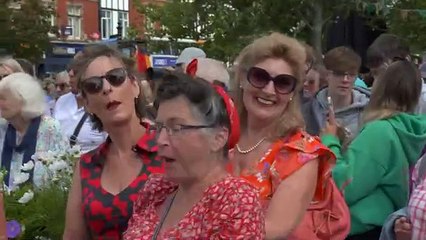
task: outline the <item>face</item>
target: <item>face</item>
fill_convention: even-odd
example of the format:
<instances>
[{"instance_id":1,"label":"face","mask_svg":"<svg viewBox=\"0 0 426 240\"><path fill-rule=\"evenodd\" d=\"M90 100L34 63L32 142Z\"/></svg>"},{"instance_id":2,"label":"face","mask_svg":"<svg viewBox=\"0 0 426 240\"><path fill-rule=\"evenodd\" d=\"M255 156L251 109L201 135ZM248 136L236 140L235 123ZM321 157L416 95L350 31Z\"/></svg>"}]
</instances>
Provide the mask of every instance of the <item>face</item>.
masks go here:
<instances>
[{"instance_id":1,"label":"face","mask_svg":"<svg viewBox=\"0 0 426 240\"><path fill-rule=\"evenodd\" d=\"M20 115L21 112L23 107L23 103L22 100L18 100L12 93L11 91L4 89L6 90L0 91L0 116L6 120L10 120Z\"/></svg>"},{"instance_id":2,"label":"face","mask_svg":"<svg viewBox=\"0 0 426 240\"><path fill-rule=\"evenodd\" d=\"M327 74L327 79L328 83L329 91L330 94L339 96L344 97L351 96L355 80L356 80L357 74L355 71L351 72L346 72L328 71Z\"/></svg>"},{"instance_id":3,"label":"face","mask_svg":"<svg viewBox=\"0 0 426 240\"><path fill-rule=\"evenodd\" d=\"M162 102L159 106L156 122L158 126L165 126L157 131L158 136L157 141L159 148L158 154L165 163L166 176L171 180L179 183L186 182L196 181L206 175L218 162L209 158L212 153L216 153L222 149L226 143L227 138L226 136L227 132L211 128L194 115L189 102L185 97L181 96L170 100Z\"/></svg>"},{"instance_id":4,"label":"face","mask_svg":"<svg viewBox=\"0 0 426 240\"><path fill-rule=\"evenodd\" d=\"M304 83L304 87L303 91L304 97L308 97L309 98L315 96L315 95L318 91L320 87L320 76L319 72L313 69L311 69L307 74Z\"/></svg>"},{"instance_id":5,"label":"face","mask_svg":"<svg viewBox=\"0 0 426 240\"><path fill-rule=\"evenodd\" d=\"M79 92L78 87L78 80L76 76L75 75L74 70L71 69L68 73L70 78L69 84L70 86L70 90L73 94L77 94Z\"/></svg>"},{"instance_id":6,"label":"face","mask_svg":"<svg viewBox=\"0 0 426 240\"><path fill-rule=\"evenodd\" d=\"M85 102L87 110L98 117L102 122L103 126L107 129L112 126L117 125L128 124L133 118L137 118L135 110L135 98L137 98L139 94L139 87L136 81L128 76L123 68L123 63L116 58L103 56L97 58L91 62L82 77L81 81L82 91L85 95Z\"/></svg>"},{"instance_id":7,"label":"face","mask_svg":"<svg viewBox=\"0 0 426 240\"><path fill-rule=\"evenodd\" d=\"M265 122L271 122L278 118L283 114L287 107L287 106L294 94L294 87L292 91L277 91L280 87L290 89L289 87L290 82L283 78L281 83L272 81L269 81L265 86L260 88L260 84L255 86L247 80L251 78L249 74L247 79L241 79L241 85L243 89L243 102L247 111L249 119L254 119ZM294 76L293 72L290 66L286 61L279 59L275 59L269 58L255 65L254 67L264 69L272 78L276 78L279 76Z\"/></svg>"},{"instance_id":8,"label":"face","mask_svg":"<svg viewBox=\"0 0 426 240\"><path fill-rule=\"evenodd\" d=\"M56 91L59 96L61 96L69 92L71 89L68 83L67 79L59 78L57 78L55 84Z\"/></svg>"}]
</instances>

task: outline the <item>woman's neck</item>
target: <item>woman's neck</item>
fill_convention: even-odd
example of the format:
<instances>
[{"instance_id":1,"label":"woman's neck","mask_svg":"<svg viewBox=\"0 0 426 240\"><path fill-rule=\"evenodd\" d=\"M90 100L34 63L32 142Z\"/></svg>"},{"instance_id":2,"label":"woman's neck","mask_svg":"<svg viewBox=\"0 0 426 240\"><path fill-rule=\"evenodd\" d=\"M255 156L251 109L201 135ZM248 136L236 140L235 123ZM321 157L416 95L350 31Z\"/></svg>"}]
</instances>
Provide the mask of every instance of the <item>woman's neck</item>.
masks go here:
<instances>
[{"instance_id":1,"label":"woman's neck","mask_svg":"<svg viewBox=\"0 0 426 240\"><path fill-rule=\"evenodd\" d=\"M255 144L265 138L266 138L271 135L271 127L272 123L265 123L265 121L256 120L252 119L249 118L246 129L242 132L242 135L239 142L243 142L244 145L248 145L248 147L249 147Z\"/></svg>"},{"instance_id":2,"label":"woman's neck","mask_svg":"<svg viewBox=\"0 0 426 240\"><path fill-rule=\"evenodd\" d=\"M116 126L110 126L112 127L105 126L105 130L108 134L112 142L111 151L118 155L116 159L126 159L128 154L133 154L133 149L132 151L133 146L137 144L138 140L145 134L146 130L140 123L139 119L135 116L128 124L124 124L118 127Z\"/></svg>"},{"instance_id":3,"label":"woman's neck","mask_svg":"<svg viewBox=\"0 0 426 240\"><path fill-rule=\"evenodd\" d=\"M10 120L9 119L10 124L16 129L16 131L22 135L26 132L31 122L31 120L27 120L25 119L21 116L17 116Z\"/></svg>"},{"instance_id":4,"label":"woman's neck","mask_svg":"<svg viewBox=\"0 0 426 240\"><path fill-rule=\"evenodd\" d=\"M196 180L192 179L191 181L185 182L179 184L179 190L184 196L188 196L193 197L201 196L206 189L213 184L223 179L229 175L226 170L224 164L224 160L212 160L212 166L209 167L208 173L197 179Z\"/></svg>"}]
</instances>

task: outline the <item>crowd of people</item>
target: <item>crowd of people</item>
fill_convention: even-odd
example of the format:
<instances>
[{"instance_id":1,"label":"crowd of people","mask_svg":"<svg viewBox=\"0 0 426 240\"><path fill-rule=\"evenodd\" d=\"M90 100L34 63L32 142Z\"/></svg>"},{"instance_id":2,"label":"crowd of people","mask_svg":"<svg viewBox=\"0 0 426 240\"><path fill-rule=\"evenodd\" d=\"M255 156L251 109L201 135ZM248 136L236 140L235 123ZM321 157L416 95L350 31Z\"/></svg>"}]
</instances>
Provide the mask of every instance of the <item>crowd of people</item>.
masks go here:
<instances>
[{"instance_id":1,"label":"crowd of people","mask_svg":"<svg viewBox=\"0 0 426 240\"><path fill-rule=\"evenodd\" d=\"M75 56L67 69L42 82L36 79L25 61L11 58L0 59L0 146L1 166L7 170L6 185L13 187L14 178L23 164L27 163L35 153L58 150L79 144L83 153L75 168L66 211L66 223L63 239L196 239L393 240L426 240L426 86L418 67L411 61L409 48L396 36L389 34L380 35L368 49L366 63L370 71L368 75L360 74L362 58L349 47L341 46L322 54L297 39L278 33L273 33L255 40L243 49L229 70L223 62L209 58L200 48L186 48L180 55L175 68L167 70L157 80L137 72L135 63L110 46L99 44L89 45ZM31 174L33 184L40 185L44 168L36 164Z\"/></svg>"}]
</instances>

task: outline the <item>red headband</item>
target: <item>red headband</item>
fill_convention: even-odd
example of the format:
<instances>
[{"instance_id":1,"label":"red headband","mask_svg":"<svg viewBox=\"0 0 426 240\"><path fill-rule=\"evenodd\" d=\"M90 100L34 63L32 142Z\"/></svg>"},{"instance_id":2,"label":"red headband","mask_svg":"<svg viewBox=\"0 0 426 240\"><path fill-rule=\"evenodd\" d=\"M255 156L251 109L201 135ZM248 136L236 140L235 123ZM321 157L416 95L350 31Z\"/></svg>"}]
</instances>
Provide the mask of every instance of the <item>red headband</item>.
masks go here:
<instances>
[{"instance_id":1,"label":"red headband","mask_svg":"<svg viewBox=\"0 0 426 240\"><path fill-rule=\"evenodd\" d=\"M198 61L197 59L193 59L187 66L186 69L186 73L192 77L195 77L197 71L198 65Z\"/></svg>"},{"instance_id":2,"label":"red headband","mask_svg":"<svg viewBox=\"0 0 426 240\"><path fill-rule=\"evenodd\" d=\"M240 122L238 112L232 100L222 87L215 85L213 85L213 86L217 93L221 96L225 103L226 108L230 122L230 124L228 144L229 149L233 149L238 142L240 137Z\"/></svg>"},{"instance_id":3,"label":"red headband","mask_svg":"<svg viewBox=\"0 0 426 240\"><path fill-rule=\"evenodd\" d=\"M240 123L238 113L233 101L222 87L212 84L213 87L220 96L221 96L225 103L226 108L230 122L230 124L228 144L229 149L230 149L234 148L237 143L238 143L240 135ZM197 70L198 66L198 61L197 59L193 59L187 66L186 71L186 73L192 77L195 77L196 75Z\"/></svg>"}]
</instances>

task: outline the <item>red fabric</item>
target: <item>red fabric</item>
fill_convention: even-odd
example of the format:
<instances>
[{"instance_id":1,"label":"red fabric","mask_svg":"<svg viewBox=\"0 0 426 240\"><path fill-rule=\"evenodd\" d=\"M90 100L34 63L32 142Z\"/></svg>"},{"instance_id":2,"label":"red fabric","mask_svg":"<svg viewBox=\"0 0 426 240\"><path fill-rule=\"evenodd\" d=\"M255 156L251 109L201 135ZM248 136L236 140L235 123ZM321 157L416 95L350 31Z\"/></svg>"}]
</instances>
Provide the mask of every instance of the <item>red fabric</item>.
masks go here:
<instances>
[{"instance_id":1,"label":"red fabric","mask_svg":"<svg viewBox=\"0 0 426 240\"><path fill-rule=\"evenodd\" d=\"M185 239L189 240L202 239L250 239L257 240L264 239L264 219L260 202L257 196L256 190L248 183L241 179L233 177L228 177L212 185L205 190L201 200L194 205L174 227L167 229L163 229L157 239ZM143 190L140 194L135 206L133 215L129 223L128 229L124 235L124 240L150 240L160 220L158 212L166 198L175 192L178 187L177 185L168 181L159 175L151 175Z\"/></svg>"},{"instance_id":2,"label":"red fabric","mask_svg":"<svg viewBox=\"0 0 426 240\"><path fill-rule=\"evenodd\" d=\"M264 203L265 210L267 209L269 201L273 196L280 183L304 166L307 163L318 158L319 162L317 185L314 198L304 216L303 220L287 239L292 240L341 240L346 238L350 229L350 213L343 196L334 183L331 174L331 169L335 162L335 157L333 153L321 143L319 139L308 134L302 131L299 131L294 134L286 138L278 140L268 151L263 158L253 164L240 171L239 176L247 180L259 190L260 196ZM233 165L238 163L233 163L231 154L231 161L226 170L233 172Z\"/></svg>"},{"instance_id":3,"label":"red fabric","mask_svg":"<svg viewBox=\"0 0 426 240\"><path fill-rule=\"evenodd\" d=\"M163 162L158 158L156 153L158 148L156 144L154 132L148 132L142 136L135 147L138 151L141 161L143 161L143 167L137 178L130 183L128 187L116 195L114 195L104 190L101 185L101 176L103 164L107 156L110 142L109 139L95 151L82 155L80 163L80 172L82 191L82 209L87 227L90 235L90 239L121 239L123 233L127 228L127 224L133 210L133 203L137 197L137 193L142 189L148 177L152 173L163 173L164 169Z\"/></svg>"},{"instance_id":4,"label":"red fabric","mask_svg":"<svg viewBox=\"0 0 426 240\"><path fill-rule=\"evenodd\" d=\"M240 137L240 122L238 112L232 100L222 87L216 85L212 85L220 96L221 96L225 103L228 116L230 120L230 131L229 135L228 144L229 149L233 149L238 142Z\"/></svg>"},{"instance_id":5,"label":"red fabric","mask_svg":"<svg viewBox=\"0 0 426 240\"><path fill-rule=\"evenodd\" d=\"M148 65L147 60L147 56L138 49L136 51L137 71L142 73L146 72L149 66Z\"/></svg>"},{"instance_id":6,"label":"red fabric","mask_svg":"<svg viewBox=\"0 0 426 240\"><path fill-rule=\"evenodd\" d=\"M186 73L192 77L195 77L196 75L197 70L198 66L198 60L196 59L194 59L187 65L186 69Z\"/></svg>"}]
</instances>

